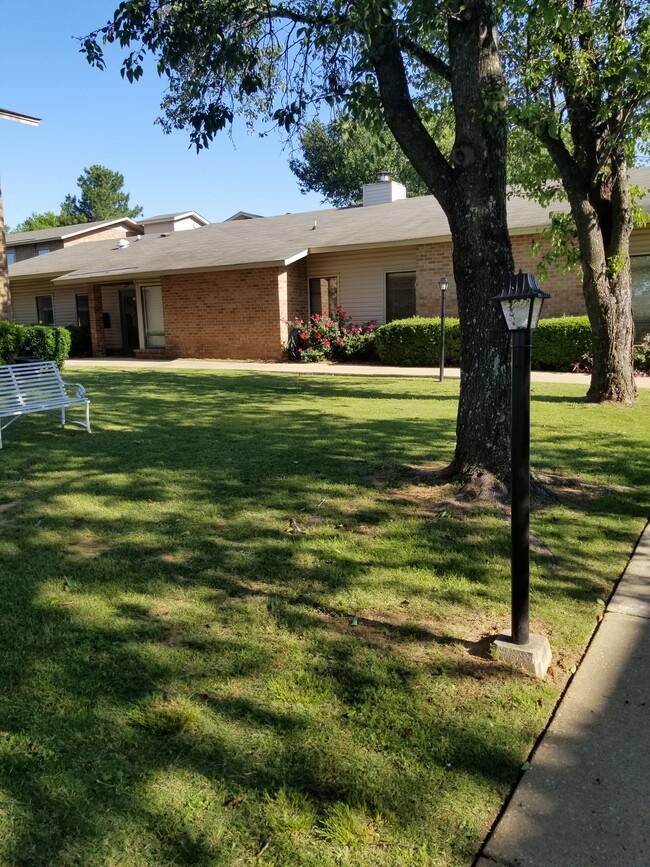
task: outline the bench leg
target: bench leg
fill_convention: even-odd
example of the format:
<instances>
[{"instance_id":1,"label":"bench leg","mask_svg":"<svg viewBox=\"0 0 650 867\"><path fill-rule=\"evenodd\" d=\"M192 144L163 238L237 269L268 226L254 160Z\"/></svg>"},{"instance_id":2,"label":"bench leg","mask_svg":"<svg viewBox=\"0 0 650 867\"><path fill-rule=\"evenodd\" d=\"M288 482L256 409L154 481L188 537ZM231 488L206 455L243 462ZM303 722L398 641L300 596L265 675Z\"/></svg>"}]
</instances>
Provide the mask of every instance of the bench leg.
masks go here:
<instances>
[{"instance_id":1,"label":"bench leg","mask_svg":"<svg viewBox=\"0 0 650 867\"><path fill-rule=\"evenodd\" d=\"M63 406L61 409L61 426L64 427L65 425L65 409Z\"/></svg>"}]
</instances>

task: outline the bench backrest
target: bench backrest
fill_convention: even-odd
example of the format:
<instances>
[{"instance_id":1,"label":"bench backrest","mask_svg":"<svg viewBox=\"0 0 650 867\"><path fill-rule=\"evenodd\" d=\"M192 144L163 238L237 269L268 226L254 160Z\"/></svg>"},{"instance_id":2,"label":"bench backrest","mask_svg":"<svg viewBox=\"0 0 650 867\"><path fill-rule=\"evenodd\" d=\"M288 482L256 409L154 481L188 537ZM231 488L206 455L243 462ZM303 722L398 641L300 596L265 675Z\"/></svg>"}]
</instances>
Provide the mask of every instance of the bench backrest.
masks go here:
<instances>
[{"instance_id":1,"label":"bench backrest","mask_svg":"<svg viewBox=\"0 0 650 867\"><path fill-rule=\"evenodd\" d=\"M57 403L66 398L65 388L59 371L54 361L36 361L21 364L0 366L0 412L7 409L34 406L50 403Z\"/></svg>"}]
</instances>

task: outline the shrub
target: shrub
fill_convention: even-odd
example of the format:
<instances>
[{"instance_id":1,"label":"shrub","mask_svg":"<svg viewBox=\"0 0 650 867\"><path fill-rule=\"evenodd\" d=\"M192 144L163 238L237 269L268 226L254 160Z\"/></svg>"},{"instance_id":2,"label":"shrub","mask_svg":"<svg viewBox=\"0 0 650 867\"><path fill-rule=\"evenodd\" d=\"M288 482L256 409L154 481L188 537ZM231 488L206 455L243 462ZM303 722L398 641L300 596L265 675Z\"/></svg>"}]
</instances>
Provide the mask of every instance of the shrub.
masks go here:
<instances>
[{"instance_id":1,"label":"shrub","mask_svg":"<svg viewBox=\"0 0 650 867\"><path fill-rule=\"evenodd\" d=\"M71 344L69 356L73 358L86 357L92 355L92 347L90 335L88 328L70 324L65 326L70 334L71 340Z\"/></svg>"},{"instance_id":2,"label":"shrub","mask_svg":"<svg viewBox=\"0 0 650 867\"><path fill-rule=\"evenodd\" d=\"M441 318L430 318L415 317L407 319L393 321L376 329L375 345L378 356L382 363L397 366L438 366L440 359ZM458 365L460 356L460 337L459 320L454 318L445 318L445 363Z\"/></svg>"},{"instance_id":3,"label":"shrub","mask_svg":"<svg viewBox=\"0 0 650 867\"><path fill-rule=\"evenodd\" d=\"M567 317L541 319L532 339L532 368L538 370L561 371L571 371L579 360L592 355L592 333L588 318L584 316Z\"/></svg>"},{"instance_id":4,"label":"shrub","mask_svg":"<svg viewBox=\"0 0 650 867\"><path fill-rule=\"evenodd\" d=\"M335 359L340 360L364 360L372 358L375 323L371 321L360 325L353 323L349 315L337 307L335 316L331 317L327 314L313 314L308 322L298 319L288 323L291 327L291 331L286 349L287 355L290 359L311 362Z\"/></svg>"},{"instance_id":5,"label":"shrub","mask_svg":"<svg viewBox=\"0 0 650 867\"><path fill-rule=\"evenodd\" d=\"M11 364L22 351L26 335L24 327L8 321L2 320L0 323L0 364Z\"/></svg>"},{"instance_id":6,"label":"shrub","mask_svg":"<svg viewBox=\"0 0 650 867\"><path fill-rule=\"evenodd\" d=\"M643 340L642 344L634 347L634 367L636 372L643 374L650 375L650 334L646 334Z\"/></svg>"},{"instance_id":7,"label":"shrub","mask_svg":"<svg viewBox=\"0 0 650 867\"><path fill-rule=\"evenodd\" d=\"M23 354L29 357L46 360L54 360L60 370L69 355L71 340L69 331L61 326L53 326L35 325L25 327L25 339L22 350Z\"/></svg>"}]
</instances>

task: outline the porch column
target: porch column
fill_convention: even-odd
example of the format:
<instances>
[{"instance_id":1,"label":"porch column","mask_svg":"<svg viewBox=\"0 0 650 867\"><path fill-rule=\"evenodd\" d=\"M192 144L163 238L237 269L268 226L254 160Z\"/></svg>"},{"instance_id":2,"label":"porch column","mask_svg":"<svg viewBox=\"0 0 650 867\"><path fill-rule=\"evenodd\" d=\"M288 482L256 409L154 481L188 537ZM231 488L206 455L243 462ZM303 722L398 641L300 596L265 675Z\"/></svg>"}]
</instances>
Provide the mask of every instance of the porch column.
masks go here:
<instances>
[{"instance_id":1,"label":"porch column","mask_svg":"<svg viewBox=\"0 0 650 867\"><path fill-rule=\"evenodd\" d=\"M88 298L92 352L93 357L101 357L106 356L105 335L103 319L103 308L101 291L101 287L97 286L88 286Z\"/></svg>"}]
</instances>

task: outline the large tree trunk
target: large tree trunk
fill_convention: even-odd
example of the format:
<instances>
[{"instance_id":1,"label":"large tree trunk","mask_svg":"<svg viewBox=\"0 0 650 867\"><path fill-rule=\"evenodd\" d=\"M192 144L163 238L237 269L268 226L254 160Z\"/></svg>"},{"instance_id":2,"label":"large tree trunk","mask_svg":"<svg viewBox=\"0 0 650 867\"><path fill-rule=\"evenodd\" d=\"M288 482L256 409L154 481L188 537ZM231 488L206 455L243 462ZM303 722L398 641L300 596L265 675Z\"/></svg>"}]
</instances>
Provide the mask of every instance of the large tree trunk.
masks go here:
<instances>
[{"instance_id":1,"label":"large tree trunk","mask_svg":"<svg viewBox=\"0 0 650 867\"><path fill-rule=\"evenodd\" d=\"M627 167L624 157L613 160L611 177L606 181L599 183L589 196L574 189L568 191L572 214L576 223L583 274L583 291L585 303L593 334L593 370L587 400L594 402L612 401L627 404L633 403L637 397L633 363L634 328L629 250L629 240L632 228L631 203Z\"/></svg>"},{"instance_id":2,"label":"large tree trunk","mask_svg":"<svg viewBox=\"0 0 650 867\"><path fill-rule=\"evenodd\" d=\"M467 481L486 472L507 483L510 479L510 452L508 335L495 299L514 269L506 213L506 121L505 86L497 47L496 22L492 3L468 0L458 15L449 15L449 77L456 121L456 135L451 164L441 154L421 122L412 105L400 52L389 30L380 29L371 36L374 61L385 119L402 149L443 208L450 224L461 333L461 382L455 455L450 470L457 477Z\"/></svg>"},{"instance_id":3,"label":"large tree trunk","mask_svg":"<svg viewBox=\"0 0 650 867\"><path fill-rule=\"evenodd\" d=\"M510 481L510 419L509 414L510 376L508 353L509 338L500 310L494 299L502 290L514 267L506 213L506 149L505 88L498 50L495 18L490 3L465 6L473 13L449 19L449 43L451 82L457 135L451 157L455 165L453 191L447 210L453 241L454 274L457 290L461 338L461 389L457 422L456 451L452 467L461 476L473 475L485 469L503 481Z\"/></svg>"}]
</instances>

